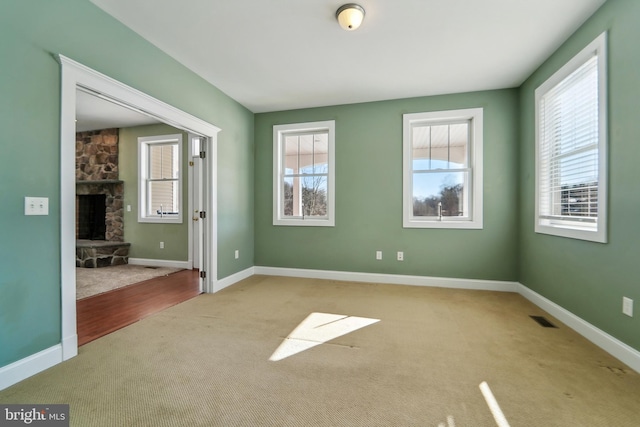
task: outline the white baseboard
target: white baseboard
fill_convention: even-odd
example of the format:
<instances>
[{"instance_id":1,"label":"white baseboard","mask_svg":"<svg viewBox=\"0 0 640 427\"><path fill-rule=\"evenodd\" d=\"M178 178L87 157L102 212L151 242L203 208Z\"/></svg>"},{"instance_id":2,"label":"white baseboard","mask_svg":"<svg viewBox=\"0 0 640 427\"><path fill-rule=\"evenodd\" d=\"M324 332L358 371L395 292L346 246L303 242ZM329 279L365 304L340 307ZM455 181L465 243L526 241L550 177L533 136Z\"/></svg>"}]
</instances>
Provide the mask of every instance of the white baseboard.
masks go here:
<instances>
[{"instance_id":1,"label":"white baseboard","mask_svg":"<svg viewBox=\"0 0 640 427\"><path fill-rule=\"evenodd\" d=\"M254 269L256 274L276 276L297 277L323 279L357 282L396 284L404 285L479 290L499 291L506 292L517 292L518 282L469 279L443 278L439 277L419 276L386 274L317 270L284 268L256 266Z\"/></svg>"},{"instance_id":2,"label":"white baseboard","mask_svg":"<svg viewBox=\"0 0 640 427\"><path fill-rule=\"evenodd\" d=\"M239 272L221 279L214 283L214 288L213 293L217 292L238 282L254 275L254 267L251 267Z\"/></svg>"},{"instance_id":3,"label":"white baseboard","mask_svg":"<svg viewBox=\"0 0 640 427\"><path fill-rule=\"evenodd\" d=\"M162 260L152 259L129 258L127 263L134 265L139 265L155 267L167 267L174 268L191 269L191 263L188 261Z\"/></svg>"},{"instance_id":4,"label":"white baseboard","mask_svg":"<svg viewBox=\"0 0 640 427\"><path fill-rule=\"evenodd\" d=\"M28 378L57 364L62 362L62 346L58 344L15 362L9 365L0 368L0 391Z\"/></svg>"},{"instance_id":5,"label":"white baseboard","mask_svg":"<svg viewBox=\"0 0 640 427\"><path fill-rule=\"evenodd\" d=\"M74 357L78 355L78 338L77 334L75 334L65 338L64 337L61 343L62 355L62 361L67 360Z\"/></svg>"},{"instance_id":6,"label":"white baseboard","mask_svg":"<svg viewBox=\"0 0 640 427\"><path fill-rule=\"evenodd\" d=\"M624 363L636 371L640 373L640 352L582 319L559 305L521 284L518 284L518 293L568 326L593 343Z\"/></svg>"}]
</instances>

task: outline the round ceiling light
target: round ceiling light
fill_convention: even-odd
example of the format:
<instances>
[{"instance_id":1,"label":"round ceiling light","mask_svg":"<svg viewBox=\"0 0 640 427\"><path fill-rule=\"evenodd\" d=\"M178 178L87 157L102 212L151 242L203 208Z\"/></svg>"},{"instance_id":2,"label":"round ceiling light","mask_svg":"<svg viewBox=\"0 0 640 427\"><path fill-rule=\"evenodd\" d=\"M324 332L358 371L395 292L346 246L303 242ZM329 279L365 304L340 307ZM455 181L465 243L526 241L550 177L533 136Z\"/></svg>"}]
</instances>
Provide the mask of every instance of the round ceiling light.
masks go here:
<instances>
[{"instance_id":1,"label":"round ceiling light","mask_svg":"<svg viewBox=\"0 0 640 427\"><path fill-rule=\"evenodd\" d=\"M344 30L351 31L355 30L359 28L364 18L365 10L359 5L353 3L349 3L342 6L336 11L336 17L340 25Z\"/></svg>"}]
</instances>

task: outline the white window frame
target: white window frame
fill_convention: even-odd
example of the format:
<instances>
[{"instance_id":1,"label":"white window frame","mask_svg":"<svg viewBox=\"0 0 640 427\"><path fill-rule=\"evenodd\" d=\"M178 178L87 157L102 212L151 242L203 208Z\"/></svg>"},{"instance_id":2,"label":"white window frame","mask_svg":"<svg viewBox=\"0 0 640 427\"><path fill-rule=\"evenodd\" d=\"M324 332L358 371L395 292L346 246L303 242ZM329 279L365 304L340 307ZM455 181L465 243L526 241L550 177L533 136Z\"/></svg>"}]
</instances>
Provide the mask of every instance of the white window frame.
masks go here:
<instances>
[{"instance_id":1,"label":"white window frame","mask_svg":"<svg viewBox=\"0 0 640 427\"><path fill-rule=\"evenodd\" d=\"M483 229L483 108L465 109L407 114L403 114L403 228L469 229ZM469 216L461 217L421 217L413 215L413 126L418 125L456 124L462 121L469 121L468 161L469 175L469 181L466 186L470 188L469 201Z\"/></svg>"},{"instance_id":2,"label":"white window frame","mask_svg":"<svg viewBox=\"0 0 640 427\"><path fill-rule=\"evenodd\" d=\"M335 226L335 120L324 121L279 125L273 125L273 225L280 226L322 226L331 227ZM291 134L310 132L324 131L328 133L328 163L327 186L327 217L284 217L281 204L283 203L282 184L284 178L283 159L283 140L286 135Z\"/></svg>"},{"instance_id":3,"label":"white window frame","mask_svg":"<svg viewBox=\"0 0 640 427\"><path fill-rule=\"evenodd\" d=\"M172 134L170 135L165 135L141 137L138 138L138 180L139 185L138 200L138 222L147 223L182 223L184 206L183 202L184 196L182 182L183 171L182 152L182 146L183 138L182 134ZM178 182L179 194L178 201L179 211L177 215L147 215L148 191L149 167L149 148L154 145L177 144L178 148Z\"/></svg>"},{"instance_id":4,"label":"white window frame","mask_svg":"<svg viewBox=\"0 0 640 427\"><path fill-rule=\"evenodd\" d=\"M535 152L535 232L544 234L603 243L607 243L607 156L607 81L606 66L607 62L606 47L606 31L598 37L556 72L539 87L535 90L535 139L536 143ZM541 139L541 100L546 94L594 56L598 58L597 70L598 74L598 139L597 143L598 151L598 198L597 219L594 225L563 219L553 219L545 218L541 215L542 205L541 198L542 162L540 153L542 144Z\"/></svg>"}]
</instances>

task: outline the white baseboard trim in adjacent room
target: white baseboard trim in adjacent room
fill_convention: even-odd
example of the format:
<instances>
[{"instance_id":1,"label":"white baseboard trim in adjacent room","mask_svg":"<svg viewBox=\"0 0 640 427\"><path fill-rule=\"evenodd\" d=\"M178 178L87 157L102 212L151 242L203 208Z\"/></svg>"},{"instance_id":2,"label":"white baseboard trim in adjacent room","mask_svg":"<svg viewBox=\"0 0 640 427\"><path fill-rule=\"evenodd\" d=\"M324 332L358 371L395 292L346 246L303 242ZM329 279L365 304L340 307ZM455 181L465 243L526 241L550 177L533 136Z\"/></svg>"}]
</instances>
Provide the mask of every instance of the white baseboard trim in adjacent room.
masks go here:
<instances>
[{"instance_id":1,"label":"white baseboard trim in adjacent room","mask_svg":"<svg viewBox=\"0 0 640 427\"><path fill-rule=\"evenodd\" d=\"M187 261L165 260L149 259L133 258L129 258L128 263L132 265L140 265L154 267L166 267L187 269L191 269L191 262Z\"/></svg>"},{"instance_id":2,"label":"white baseboard trim in adjacent room","mask_svg":"<svg viewBox=\"0 0 640 427\"><path fill-rule=\"evenodd\" d=\"M640 352L591 324L557 304L523 285L518 283L517 292L532 303L544 310L593 343L624 363L636 371L640 373Z\"/></svg>"},{"instance_id":3,"label":"white baseboard trim in adjacent room","mask_svg":"<svg viewBox=\"0 0 640 427\"><path fill-rule=\"evenodd\" d=\"M244 270L231 275L219 280L214 284L214 288L213 292L217 292L238 282L254 275L254 267L251 267Z\"/></svg>"},{"instance_id":4,"label":"white baseboard trim in adjacent room","mask_svg":"<svg viewBox=\"0 0 640 427\"><path fill-rule=\"evenodd\" d=\"M0 390L7 388L55 365L62 362L62 346L58 344L8 365L0 368Z\"/></svg>"},{"instance_id":5,"label":"white baseboard trim in adjacent room","mask_svg":"<svg viewBox=\"0 0 640 427\"><path fill-rule=\"evenodd\" d=\"M371 273L300 269L254 266L255 273L264 275L309 278L336 280L358 282L392 284L433 287L451 288L473 290L481 290L511 292L517 292L518 282L483 280L433 277Z\"/></svg>"}]
</instances>

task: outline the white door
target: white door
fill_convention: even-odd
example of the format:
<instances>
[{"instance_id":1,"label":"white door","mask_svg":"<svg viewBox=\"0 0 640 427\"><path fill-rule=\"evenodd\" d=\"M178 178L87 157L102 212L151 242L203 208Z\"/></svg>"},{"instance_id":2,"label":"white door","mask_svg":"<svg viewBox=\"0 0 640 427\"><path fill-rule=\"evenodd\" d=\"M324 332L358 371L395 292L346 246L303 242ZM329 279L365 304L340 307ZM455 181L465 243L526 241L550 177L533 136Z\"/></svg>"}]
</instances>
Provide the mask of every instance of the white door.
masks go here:
<instances>
[{"instance_id":1,"label":"white door","mask_svg":"<svg viewBox=\"0 0 640 427\"><path fill-rule=\"evenodd\" d=\"M191 213L192 229L192 252L193 268L199 270L201 274L201 291L204 289L204 277L202 277L202 271L206 274L205 251L206 240L205 236L206 230L206 200L205 195L206 191L206 163L204 160L206 153L207 138L189 134L191 155L189 164L191 177L191 191L192 209Z\"/></svg>"}]
</instances>

